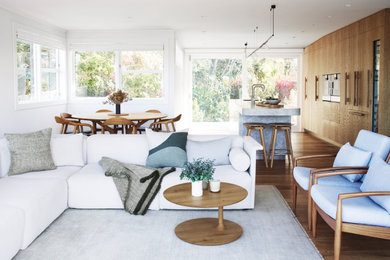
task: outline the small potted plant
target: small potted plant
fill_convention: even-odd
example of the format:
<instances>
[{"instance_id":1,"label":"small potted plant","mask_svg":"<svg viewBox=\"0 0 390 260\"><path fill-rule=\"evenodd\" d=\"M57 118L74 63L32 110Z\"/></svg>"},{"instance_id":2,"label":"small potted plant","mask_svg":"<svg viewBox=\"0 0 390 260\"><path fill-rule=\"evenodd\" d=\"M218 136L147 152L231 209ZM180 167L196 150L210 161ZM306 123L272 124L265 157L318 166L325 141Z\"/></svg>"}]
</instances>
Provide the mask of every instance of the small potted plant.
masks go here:
<instances>
[{"instance_id":1,"label":"small potted plant","mask_svg":"<svg viewBox=\"0 0 390 260\"><path fill-rule=\"evenodd\" d=\"M180 176L180 179L186 179L192 181L192 196L203 196L203 190L202 185L203 181L207 182L213 179L213 174L215 170L213 161L207 159L199 158L192 161L194 162L189 162L185 163L184 168Z\"/></svg>"},{"instance_id":2,"label":"small potted plant","mask_svg":"<svg viewBox=\"0 0 390 260\"><path fill-rule=\"evenodd\" d=\"M116 114L121 114L121 103L126 102L132 100L132 98L128 97L128 93L119 89L119 90L116 91L112 93L107 96L107 100L102 103L104 104L108 103L111 104L115 104L116 108Z\"/></svg>"}]
</instances>

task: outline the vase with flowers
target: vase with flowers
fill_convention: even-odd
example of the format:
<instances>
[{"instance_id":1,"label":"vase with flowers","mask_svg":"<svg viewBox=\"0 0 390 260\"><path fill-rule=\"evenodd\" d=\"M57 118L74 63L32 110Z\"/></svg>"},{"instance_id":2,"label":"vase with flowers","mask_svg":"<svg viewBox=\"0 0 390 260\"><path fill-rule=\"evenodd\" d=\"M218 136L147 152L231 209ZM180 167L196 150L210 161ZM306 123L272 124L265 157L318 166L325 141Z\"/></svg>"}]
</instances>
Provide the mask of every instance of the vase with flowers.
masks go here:
<instances>
[{"instance_id":1,"label":"vase with flowers","mask_svg":"<svg viewBox=\"0 0 390 260\"><path fill-rule=\"evenodd\" d=\"M180 179L186 179L191 181L191 186L192 196L203 196L203 187L202 183L213 179L213 174L215 170L213 161L207 159L199 158L191 162L185 163L184 168L180 176Z\"/></svg>"},{"instance_id":2,"label":"vase with flowers","mask_svg":"<svg viewBox=\"0 0 390 260\"><path fill-rule=\"evenodd\" d=\"M120 90L118 90L112 93L107 96L107 100L102 103L104 104L108 104L106 103L113 104L114 104L116 108L114 113L118 115L121 114L121 105L124 101L125 102L132 100L132 98L130 97L128 97L128 93L124 91Z\"/></svg>"}]
</instances>

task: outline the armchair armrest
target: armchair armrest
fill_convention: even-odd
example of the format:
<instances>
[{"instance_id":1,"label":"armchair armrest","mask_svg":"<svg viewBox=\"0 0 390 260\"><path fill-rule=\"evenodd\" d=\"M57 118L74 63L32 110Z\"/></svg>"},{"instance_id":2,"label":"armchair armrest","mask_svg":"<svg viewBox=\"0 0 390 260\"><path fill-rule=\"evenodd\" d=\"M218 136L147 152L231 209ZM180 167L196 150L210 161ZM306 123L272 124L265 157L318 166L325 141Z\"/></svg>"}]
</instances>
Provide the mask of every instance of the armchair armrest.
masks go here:
<instances>
[{"instance_id":1,"label":"armchair armrest","mask_svg":"<svg viewBox=\"0 0 390 260\"><path fill-rule=\"evenodd\" d=\"M339 175L354 174L366 174L367 172L368 167L357 167L354 169L355 167L348 167L344 170L337 171L333 171L318 173L312 173L316 175L314 175L314 184L317 184L318 182L318 178L333 176ZM339 168L343 168L345 167L341 167ZM328 168L331 169L333 168Z\"/></svg>"},{"instance_id":2,"label":"armchair armrest","mask_svg":"<svg viewBox=\"0 0 390 260\"><path fill-rule=\"evenodd\" d=\"M374 196L390 196L390 191L376 191L372 192L365 192L347 193L339 194L338 197L337 207L336 216L336 226L340 229L342 222L342 201L345 199L361 197Z\"/></svg>"},{"instance_id":3,"label":"armchair armrest","mask_svg":"<svg viewBox=\"0 0 390 260\"><path fill-rule=\"evenodd\" d=\"M296 167L298 163L298 161L306 160L311 159L317 159L331 157L336 157L337 153L334 153L330 154L325 154L315 155L311 155L296 157L294 159L294 167Z\"/></svg>"}]
</instances>

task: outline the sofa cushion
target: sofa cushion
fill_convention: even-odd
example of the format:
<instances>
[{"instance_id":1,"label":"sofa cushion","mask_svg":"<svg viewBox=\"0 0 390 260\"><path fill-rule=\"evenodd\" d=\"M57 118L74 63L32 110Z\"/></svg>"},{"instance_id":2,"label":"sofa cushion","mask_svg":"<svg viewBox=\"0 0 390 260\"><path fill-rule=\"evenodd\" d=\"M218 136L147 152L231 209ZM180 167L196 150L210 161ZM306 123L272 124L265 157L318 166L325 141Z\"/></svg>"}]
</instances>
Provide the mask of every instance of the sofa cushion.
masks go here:
<instances>
[{"instance_id":1,"label":"sofa cushion","mask_svg":"<svg viewBox=\"0 0 390 260\"><path fill-rule=\"evenodd\" d=\"M10 259L14 257L22 246L25 219L23 210L18 208L13 207L8 205L0 204L0 259Z\"/></svg>"},{"instance_id":2,"label":"sofa cushion","mask_svg":"<svg viewBox=\"0 0 390 260\"><path fill-rule=\"evenodd\" d=\"M23 236L22 249L26 248L32 241L56 219L67 207L67 185L66 181L58 179L25 179L8 177L0 179L0 204L6 204L23 210L25 215L24 234Z\"/></svg>"},{"instance_id":3,"label":"sofa cushion","mask_svg":"<svg viewBox=\"0 0 390 260\"><path fill-rule=\"evenodd\" d=\"M361 186L361 190L365 192L378 191L390 191L390 166L384 161L380 158L375 155L371 163L363 183ZM370 198L378 204L384 208L390 213L390 196L371 196Z\"/></svg>"},{"instance_id":4,"label":"sofa cushion","mask_svg":"<svg viewBox=\"0 0 390 260\"><path fill-rule=\"evenodd\" d=\"M84 138L83 134L69 135L60 134L58 135L53 135L51 139L51 149L53 160L56 166L84 166L85 162L84 161L83 147L84 143Z\"/></svg>"},{"instance_id":5,"label":"sofa cushion","mask_svg":"<svg viewBox=\"0 0 390 260\"><path fill-rule=\"evenodd\" d=\"M126 163L131 163L145 165L148 152L148 144L146 139L146 135L93 135L87 138L87 163L98 163L102 157L107 157Z\"/></svg>"},{"instance_id":6,"label":"sofa cushion","mask_svg":"<svg viewBox=\"0 0 390 260\"><path fill-rule=\"evenodd\" d=\"M214 179L218 179L224 182L232 183L240 186L248 190L248 194L250 194L252 179L248 172L242 171L244 172L237 171L230 165L215 166L215 170L213 177ZM188 207L184 207L170 202L164 198L163 193L167 189L175 185L188 182L184 180L180 180L180 176L182 169L178 169L174 172L170 173L166 176L164 178L161 185L160 195L160 209L195 209ZM243 208L242 205L246 205L251 198L247 197L247 198L240 202L226 207L227 208Z\"/></svg>"},{"instance_id":7,"label":"sofa cushion","mask_svg":"<svg viewBox=\"0 0 390 260\"><path fill-rule=\"evenodd\" d=\"M343 222L379 226L390 227L390 214L383 208L377 204L368 197L360 197L358 198L344 199L342 203L342 218ZM336 217L338 194L343 193L349 193L360 192L359 187L343 186L333 186L319 184L312 186L311 195L315 203L327 214L335 220Z\"/></svg>"},{"instance_id":8,"label":"sofa cushion","mask_svg":"<svg viewBox=\"0 0 390 260\"><path fill-rule=\"evenodd\" d=\"M21 174L26 172L44 170L48 170L55 169L55 165L51 153L50 142L52 129L50 128L31 133L21 134L6 134L4 135L8 142L8 146L11 154L11 165L8 174L9 175Z\"/></svg>"},{"instance_id":9,"label":"sofa cushion","mask_svg":"<svg viewBox=\"0 0 390 260\"><path fill-rule=\"evenodd\" d=\"M81 169L81 167L75 166L62 166L52 170L42 171L38 171L30 172L23 174L11 176L9 178L31 179L60 179L66 181L71 176Z\"/></svg>"},{"instance_id":10,"label":"sofa cushion","mask_svg":"<svg viewBox=\"0 0 390 260\"><path fill-rule=\"evenodd\" d=\"M332 176L320 178L319 177L318 182L319 184L330 185L345 186L360 187L361 183L362 182L351 182L342 176L340 175L335 175L337 176ZM314 168L303 167L299 167L299 166L294 168L293 172L294 178L301 188L302 187L306 192L309 188L309 181L310 171ZM314 178L313 181L314 183Z\"/></svg>"},{"instance_id":11,"label":"sofa cushion","mask_svg":"<svg viewBox=\"0 0 390 260\"><path fill-rule=\"evenodd\" d=\"M8 143L6 139L3 137L4 138L0 138L0 178L3 177L7 176L10 167L11 161L11 155L8 147Z\"/></svg>"},{"instance_id":12,"label":"sofa cushion","mask_svg":"<svg viewBox=\"0 0 390 260\"><path fill-rule=\"evenodd\" d=\"M149 153L146 162L146 166L155 167L155 168L162 167L183 167L187 160L186 146L187 142L187 132L177 132L171 133L159 132L155 132L150 129L146 129L146 133L148 144L149 149Z\"/></svg>"},{"instance_id":13,"label":"sofa cushion","mask_svg":"<svg viewBox=\"0 0 390 260\"><path fill-rule=\"evenodd\" d=\"M103 168L97 163L89 163L84 167L69 178L68 183L69 192L68 201L69 207L73 208L96 209L102 208L111 209L123 209L124 207L112 177L105 176ZM157 196L150 205L149 209L159 210L159 206Z\"/></svg>"},{"instance_id":14,"label":"sofa cushion","mask_svg":"<svg viewBox=\"0 0 390 260\"><path fill-rule=\"evenodd\" d=\"M231 149L229 153L229 160L233 168L238 171L247 171L250 165L250 159L248 155L243 149L238 147L235 147Z\"/></svg>"},{"instance_id":15,"label":"sofa cushion","mask_svg":"<svg viewBox=\"0 0 390 260\"><path fill-rule=\"evenodd\" d=\"M188 140L187 145L187 155L188 161L192 162L194 160L200 158L208 159L214 161L214 165L226 165L230 164L229 158L229 154L231 146L232 141L231 137L225 137L220 139L208 141L194 141Z\"/></svg>"},{"instance_id":16,"label":"sofa cushion","mask_svg":"<svg viewBox=\"0 0 390 260\"><path fill-rule=\"evenodd\" d=\"M333 167L356 166L366 166L369 164L372 154L371 152L361 150L352 146L348 143L347 143L343 146L342 146L337 155L334 161ZM364 175L360 174L350 174L346 175L342 175L351 182L355 182L359 180Z\"/></svg>"}]
</instances>

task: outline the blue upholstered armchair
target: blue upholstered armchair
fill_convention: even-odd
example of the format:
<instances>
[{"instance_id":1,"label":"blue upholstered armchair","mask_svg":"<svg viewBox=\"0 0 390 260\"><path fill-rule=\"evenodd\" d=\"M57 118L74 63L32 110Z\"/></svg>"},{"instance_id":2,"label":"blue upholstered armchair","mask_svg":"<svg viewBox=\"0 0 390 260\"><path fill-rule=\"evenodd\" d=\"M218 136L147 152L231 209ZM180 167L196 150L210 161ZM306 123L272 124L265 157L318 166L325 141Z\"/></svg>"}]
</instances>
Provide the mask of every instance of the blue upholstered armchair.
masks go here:
<instances>
[{"instance_id":1,"label":"blue upholstered armchair","mask_svg":"<svg viewBox=\"0 0 390 260\"><path fill-rule=\"evenodd\" d=\"M354 174L340 174L330 175L325 178L321 178L318 183L333 186L345 186L353 188L359 188L362 183L362 175L370 164L372 156L376 156L384 160L389 159L390 145L390 138L386 136L365 130L361 130L358 135L353 147L347 143L341 148L337 154L333 154L317 155L298 157L294 159L293 180L293 209L295 212L296 206L297 193L298 189L308 194L308 226L310 231L311 227L312 205L310 194L310 188L313 182L313 176L318 173L338 171L354 170ZM335 157L333 167L318 169L297 166L299 162L309 159L322 159L328 157Z\"/></svg>"},{"instance_id":2,"label":"blue upholstered armchair","mask_svg":"<svg viewBox=\"0 0 390 260\"><path fill-rule=\"evenodd\" d=\"M340 259L341 243L341 236L342 232L357 234L390 240L390 165L375 155L371 161L370 166L360 187L356 186L331 186L319 183L319 180L340 174L351 175L356 173L352 171L317 173L314 178L314 184L311 189L311 196L314 202L314 208L312 216L313 228L313 236L316 237L316 232L317 212L321 216L330 227L335 231L334 252L334 260Z\"/></svg>"}]
</instances>

